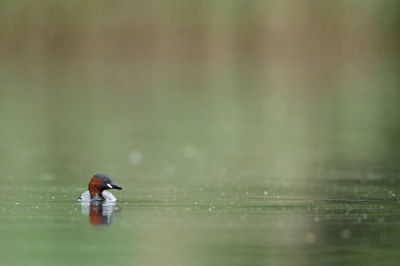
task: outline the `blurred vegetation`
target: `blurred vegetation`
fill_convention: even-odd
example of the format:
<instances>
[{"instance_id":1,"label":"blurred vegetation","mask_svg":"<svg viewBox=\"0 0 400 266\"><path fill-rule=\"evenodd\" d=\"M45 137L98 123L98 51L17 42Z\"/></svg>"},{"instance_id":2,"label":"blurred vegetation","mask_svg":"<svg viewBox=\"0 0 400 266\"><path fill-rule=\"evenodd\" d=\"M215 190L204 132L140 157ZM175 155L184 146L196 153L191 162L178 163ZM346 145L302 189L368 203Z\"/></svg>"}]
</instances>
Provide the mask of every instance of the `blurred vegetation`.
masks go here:
<instances>
[{"instance_id":1,"label":"blurred vegetation","mask_svg":"<svg viewBox=\"0 0 400 266\"><path fill-rule=\"evenodd\" d=\"M299 173L298 165L306 161L385 162L397 168L400 145L400 125L395 116L399 110L399 1L224 1L161 1L0 1L0 121L2 128L0 135L0 164L6 176L20 176L49 174L77 176L91 174L98 169L129 174L147 165L142 174L149 170L147 163L159 163L159 172L172 165L186 169L186 173L196 171L210 174L240 167L254 168L263 165L275 174ZM129 153L139 151L143 156L143 163L137 167L129 163ZM191 147L197 160L185 161L185 147Z\"/></svg>"}]
</instances>

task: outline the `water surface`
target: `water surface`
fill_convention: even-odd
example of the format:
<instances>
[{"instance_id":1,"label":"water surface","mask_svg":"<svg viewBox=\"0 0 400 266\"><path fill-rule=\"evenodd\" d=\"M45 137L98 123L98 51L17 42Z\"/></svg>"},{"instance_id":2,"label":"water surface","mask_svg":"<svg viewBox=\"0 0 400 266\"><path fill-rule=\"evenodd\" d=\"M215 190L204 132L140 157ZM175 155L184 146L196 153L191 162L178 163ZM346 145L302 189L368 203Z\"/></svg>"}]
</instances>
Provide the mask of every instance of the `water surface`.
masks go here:
<instances>
[{"instance_id":1,"label":"water surface","mask_svg":"<svg viewBox=\"0 0 400 266\"><path fill-rule=\"evenodd\" d=\"M308 180L283 184L263 184L239 185L226 181L217 184L211 180L204 180L196 184L183 186L166 182L155 184L151 182L125 183L124 190L113 193L120 200L114 206L99 208L104 218L102 223L96 221L96 210L83 206L75 200L85 186L69 183L37 180L33 183L3 186L1 203L2 221L0 228L2 232L1 257L5 265L18 265L27 263L31 265L84 263L93 264L113 261L122 265L141 263L152 265L207 265L211 264L236 265L294 264L298 265L337 264L350 263L358 265L371 265L379 261L384 265L393 265L398 258L397 252L400 217L399 201L392 186L383 182L366 182L362 184ZM120 176L118 183L122 184L128 180Z\"/></svg>"}]
</instances>

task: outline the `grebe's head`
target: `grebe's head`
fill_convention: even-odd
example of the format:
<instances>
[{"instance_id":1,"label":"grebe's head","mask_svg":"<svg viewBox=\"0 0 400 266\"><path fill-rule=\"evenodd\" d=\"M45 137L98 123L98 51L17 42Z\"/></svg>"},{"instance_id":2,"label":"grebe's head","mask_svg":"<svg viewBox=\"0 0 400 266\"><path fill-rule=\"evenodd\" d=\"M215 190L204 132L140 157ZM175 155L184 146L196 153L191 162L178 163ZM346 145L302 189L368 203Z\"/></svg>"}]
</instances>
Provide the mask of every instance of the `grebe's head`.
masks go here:
<instances>
[{"instance_id":1,"label":"grebe's head","mask_svg":"<svg viewBox=\"0 0 400 266\"><path fill-rule=\"evenodd\" d=\"M111 189L115 189L122 190L122 187L121 187L114 183L110 177L108 175L104 174L97 174L93 176L88 185L88 187L91 197L93 197L98 193L100 193L105 190Z\"/></svg>"}]
</instances>

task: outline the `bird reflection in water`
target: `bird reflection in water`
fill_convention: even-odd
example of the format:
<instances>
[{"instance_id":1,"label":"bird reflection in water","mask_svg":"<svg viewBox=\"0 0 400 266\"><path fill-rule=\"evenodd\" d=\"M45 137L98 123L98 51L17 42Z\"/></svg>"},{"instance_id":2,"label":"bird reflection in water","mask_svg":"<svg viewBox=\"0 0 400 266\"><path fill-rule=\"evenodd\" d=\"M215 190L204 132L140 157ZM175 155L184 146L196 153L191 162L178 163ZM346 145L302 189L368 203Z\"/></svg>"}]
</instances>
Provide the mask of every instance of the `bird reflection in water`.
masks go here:
<instances>
[{"instance_id":1,"label":"bird reflection in water","mask_svg":"<svg viewBox=\"0 0 400 266\"><path fill-rule=\"evenodd\" d=\"M116 212L120 212L120 210L119 209L115 207L116 203L112 202L107 203L99 201L93 201L89 202L81 202L82 213L89 216L90 220L90 222L93 226L104 225L109 225L113 223L115 215Z\"/></svg>"}]
</instances>

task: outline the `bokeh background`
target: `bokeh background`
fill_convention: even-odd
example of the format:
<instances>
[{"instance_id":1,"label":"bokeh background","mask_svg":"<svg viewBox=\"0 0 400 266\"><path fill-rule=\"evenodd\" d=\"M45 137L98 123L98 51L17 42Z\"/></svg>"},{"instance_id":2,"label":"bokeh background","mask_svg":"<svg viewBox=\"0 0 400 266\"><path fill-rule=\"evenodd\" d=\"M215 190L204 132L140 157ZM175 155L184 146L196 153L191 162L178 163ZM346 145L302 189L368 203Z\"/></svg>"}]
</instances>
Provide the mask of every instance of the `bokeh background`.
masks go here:
<instances>
[{"instance_id":1,"label":"bokeh background","mask_svg":"<svg viewBox=\"0 0 400 266\"><path fill-rule=\"evenodd\" d=\"M66 190L67 199L79 196L92 175L99 172L108 173L124 190L119 194L128 202L154 195L174 194L181 189L226 191L230 188L259 193L276 186L289 189L314 186L316 181L341 182L383 182L390 185L398 184L400 136L399 110L400 24L400 2L392 0L319 1L315 0L291 1L204 0L88 1L16 1L2 0L0 4L0 160L1 178L13 193L19 193L18 187L58 191L60 185L78 190Z\"/></svg>"},{"instance_id":2,"label":"bokeh background","mask_svg":"<svg viewBox=\"0 0 400 266\"><path fill-rule=\"evenodd\" d=\"M1 75L0 82L1 166L4 177L23 179L46 175L73 180L100 170L130 177L142 170L140 163L147 166L141 175L177 172L226 173L239 164L250 170L253 164L265 159L265 170L276 174L289 170L301 161L311 159L350 160L361 161L381 159L396 163L398 156L399 66L399 1L177 1L2 1L0 9Z\"/></svg>"}]
</instances>

